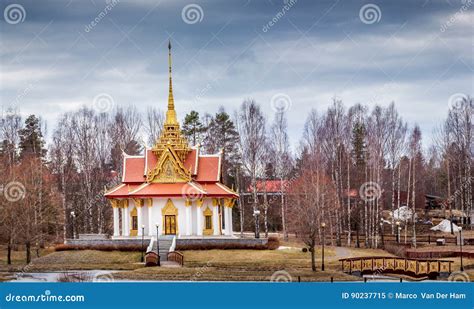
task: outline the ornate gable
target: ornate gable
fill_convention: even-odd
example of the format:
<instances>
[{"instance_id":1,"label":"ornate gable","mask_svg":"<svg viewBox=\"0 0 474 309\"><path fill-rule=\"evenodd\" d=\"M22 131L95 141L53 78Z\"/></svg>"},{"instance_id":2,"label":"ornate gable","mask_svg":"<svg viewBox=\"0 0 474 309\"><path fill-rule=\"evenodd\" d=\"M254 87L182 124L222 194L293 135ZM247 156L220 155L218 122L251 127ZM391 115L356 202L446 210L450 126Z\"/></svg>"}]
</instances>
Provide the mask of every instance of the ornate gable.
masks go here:
<instances>
[{"instance_id":1,"label":"ornate gable","mask_svg":"<svg viewBox=\"0 0 474 309\"><path fill-rule=\"evenodd\" d=\"M165 151L162 152L161 156L158 161L156 167L149 171L147 175L147 182L156 183L174 183L187 182L191 180L191 172L187 170L177 156L175 152L172 148L168 146Z\"/></svg>"}]
</instances>

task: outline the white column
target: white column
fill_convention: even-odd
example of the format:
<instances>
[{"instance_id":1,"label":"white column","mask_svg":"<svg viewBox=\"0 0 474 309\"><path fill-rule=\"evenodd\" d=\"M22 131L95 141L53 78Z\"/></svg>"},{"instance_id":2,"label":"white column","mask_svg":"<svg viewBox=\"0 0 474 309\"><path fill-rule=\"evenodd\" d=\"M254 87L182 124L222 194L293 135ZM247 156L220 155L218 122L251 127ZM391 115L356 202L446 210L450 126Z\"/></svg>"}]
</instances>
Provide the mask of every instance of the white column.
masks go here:
<instances>
[{"instance_id":1,"label":"white column","mask_svg":"<svg viewBox=\"0 0 474 309\"><path fill-rule=\"evenodd\" d=\"M153 206L147 206L148 210L148 235L150 236L154 236L156 233L156 228L155 223L153 220Z\"/></svg>"},{"instance_id":2,"label":"white column","mask_svg":"<svg viewBox=\"0 0 474 309\"><path fill-rule=\"evenodd\" d=\"M119 212L119 208L115 207L113 207L113 217L114 231L113 235L115 236L119 236L120 234L120 227Z\"/></svg>"},{"instance_id":3,"label":"white column","mask_svg":"<svg viewBox=\"0 0 474 309\"><path fill-rule=\"evenodd\" d=\"M137 207L137 219L138 227L137 236L142 236L142 229L143 221L142 212L142 208L143 206L139 207Z\"/></svg>"},{"instance_id":4,"label":"white column","mask_svg":"<svg viewBox=\"0 0 474 309\"><path fill-rule=\"evenodd\" d=\"M128 207L125 207L124 210L125 215L124 217L125 227L123 235L125 236L129 236L130 234L130 215Z\"/></svg>"},{"instance_id":5,"label":"white column","mask_svg":"<svg viewBox=\"0 0 474 309\"><path fill-rule=\"evenodd\" d=\"M233 231L232 214L232 209L230 206L228 209L229 215L228 213L229 222L228 220L229 235L231 236L233 235Z\"/></svg>"},{"instance_id":6,"label":"white column","mask_svg":"<svg viewBox=\"0 0 474 309\"><path fill-rule=\"evenodd\" d=\"M186 207L185 214L185 235L189 235L188 236L192 234L192 220L191 222L192 217L191 213L192 205L188 205L190 206L184 206Z\"/></svg>"},{"instance_id":7,"label":"white column","mask_svg":"<svg viewBox=\"0 0 474 309\"><path fill-rule=\"evenodd\" d=\"M229 222L230 221L229 216L229 209L231 208L227 207L224 207L225 224L225 235L230 235Z\"/></svg>"},{"instance_id":8,"label":"white column","mask_svg":"<svg viewBox=\"0 0 474 309\"><path fill-rule=\"evenodd\" d=\"M121 235L124 236L125 236L126 224L125 217L126 219L126 209L124 208L119 208L121 209L121 214L122 216L121 220L122 230Z\"/></svg>"},{"instance_id":9,"label":"white column","mask_svg":"<svg viewBox=\"0 0 474 309\"><path fill-rule=\"evenodd\" d=\"M216 205L217 206L213 206L213 217L212 215L213 221L213 235L219 235L219 215L218 206Z\"/></svg>"},{"instance_id":10,"label":"white column","mask_svg":"<svg viewBox=\"0 0 474 309\"><path fill-rule=\"evenodd\" d=\"M198 236L202 236L203 234L203 229L202 225L203 221L203 217L202 208L205 206L200 206L202 207L197 207L197 234Z\"/></svg>"},{"instance_id":11,"label":"white column","mask_svg":"<svg viewBox=\"0 0 474 309\"><path fill-rule=\"evenodd\" d=\"M155 207L155 211L157 214L155 221L153 225L154 227L154 232L156 236L156 223L160 224L159 225L159 230L158 235L160 236L162 235L164 230L164 225L163 227L164 222L162 212L162 208L166 207L164 206L166 205L161 205L161 207L157 205L158 206L153 206Z\"/></svg>"}]
</instances>

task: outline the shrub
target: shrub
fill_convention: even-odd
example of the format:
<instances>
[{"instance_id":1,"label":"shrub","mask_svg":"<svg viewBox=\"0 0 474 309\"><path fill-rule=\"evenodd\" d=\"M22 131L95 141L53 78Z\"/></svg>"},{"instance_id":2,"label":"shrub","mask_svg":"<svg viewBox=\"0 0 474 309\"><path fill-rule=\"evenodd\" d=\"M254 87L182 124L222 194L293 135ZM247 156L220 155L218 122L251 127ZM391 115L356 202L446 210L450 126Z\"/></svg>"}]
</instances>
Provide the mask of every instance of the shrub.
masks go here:
<instances>
[{"instance_id":1,"label":"shrub","mask_svg":"<svg viewBox=\"0 0 474 309\"><path fill-rule=\"evenodd\" d=\"M402 257L406 257L406 252L409 247L410 249L410 244L405 244L389 243L385 243L384 245L384 249L388 252L394 254L395 256Z\"/></svg>"},{"instance_id":2,"label":"shrub","mask_svg":"<svg viewBox=\"0 0 474 309\"><path fill-rule=\"evenodd\" d=\"M210 242L208 243L183 244L176 244L176 250L209 250L213 249L226 250L240 250L238 249L247 250L274 250L278 248L280 244L278 237L269 237L267 244L249 243L242 243L234 241L215 243Z\"/></svg>"},{"instance_id":3,"label":"shrub","mask_svg":"<svg viewBox=\"0 0 474 309\"><path fill-rule=\"evenodd\" d=\"M142 247L141 245L122 245L124 244L118 245L92 245L88 244L82 245L60 244L55 246L55 251L59 251L82 250L88 250L111 251L132 251L141 252L142 250L146 250L146 246Z\"/></svg>"},{"instance_id":4,"label":"shrub","mask_svg":"<svg viewBox=\"0 0 474 309\"><path fill-rule=\"evenodd\" d=\"M268 240L267 245L267 249L272 250L277 250L280 245L280 243L279 238L275 237L269 237Z\"/></svg>"}]
</instances>

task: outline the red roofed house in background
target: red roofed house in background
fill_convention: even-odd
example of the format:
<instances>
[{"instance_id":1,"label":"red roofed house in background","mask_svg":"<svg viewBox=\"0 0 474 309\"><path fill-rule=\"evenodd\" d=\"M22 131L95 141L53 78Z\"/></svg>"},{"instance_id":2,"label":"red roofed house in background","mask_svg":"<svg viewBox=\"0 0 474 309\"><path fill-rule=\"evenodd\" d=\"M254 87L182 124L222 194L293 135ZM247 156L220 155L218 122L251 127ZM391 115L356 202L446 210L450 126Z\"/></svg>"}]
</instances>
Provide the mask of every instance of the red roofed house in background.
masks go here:
<instances>
[{"instance_id":1,"label":"red roofed house in background","mask_svg":"<svg viewBox=\"0 0 474 309\"><path fill-rule=\"evenodd\" d=\"M169 89L168 106L165 123L160 137L151 149L145 149L144 156L129 156L124 153L122 183L109 191L105 195L110 201L113 208L114 238L142 237L142 226L146 235L155 236L157 232L157 224L159 235L176 235L180 237L217 236L221 235L232 236L232 208L237 198L238 194L221 183L221 153L213 155L201 155L199 147L190 148L187 141L182 135L174 106L171 73L171 48L169 44Z\"/></svg>"}]
</instances>

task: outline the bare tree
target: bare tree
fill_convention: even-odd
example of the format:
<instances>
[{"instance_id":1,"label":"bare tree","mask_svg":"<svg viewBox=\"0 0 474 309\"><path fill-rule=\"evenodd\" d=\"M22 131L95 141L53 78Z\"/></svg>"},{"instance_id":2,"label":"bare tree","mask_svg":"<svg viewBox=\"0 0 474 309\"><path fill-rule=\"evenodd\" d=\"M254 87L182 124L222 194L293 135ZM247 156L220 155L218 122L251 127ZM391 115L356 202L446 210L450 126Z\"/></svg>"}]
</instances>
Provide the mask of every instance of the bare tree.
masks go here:
<instances>
[{"instance_id":1,"label":"bare tree","mask_svg":"<svg viewBox=\"0 0 474 309\"><path fill-rule=\"evenodd\" d=\"M258 201L257 190L257 180L259 176L263 176L265 168L265 164L264 159L266 150L264 149L264 145L266 145L266 122L259 106L254 100L245 100L242 104L236 118L237 128L240 138L239 146L242 160L242 165L250 178L253 196L253 202L252 200L255 223L255 237L259 239Z\"/></svg>"},{"instance_id":2,"label":"bare tree","mask_svg":"<svg viewBox=\"0 0 474 309\"><path fill-rule=\"evenodd\" d=\"M153 145L158 139L161 133L162 128L164 123L165 116L163 111L152 107L148 107L146 111L145 124L144 128L146 133L148 137L148 144Z\"/></svg>"},{"instance_id":3,"label":"bare tree","mask_svg":"<svg viewBox=\"0 0 474 309\"><path fill-rule=\"evenodd\" d=\"M394 102L392 102L386 111L387 136L386 137L386 148L387 160L390 164L391 178L391 211L394 215L396 197L395 196L395 187L396 181L395 177L397 166L399 166L404 149L407 129L407 125L402 121L396 110ZM392 234L395 234L395 226L394 217L392 214L391 227Z\"/></svg>"},{"instance_id":4,"label":"bare tree","mask_svg":"<svg viewBox=\"0 0 474 309\"><path fill-rule=\"evenodd\" d=\"M311 266L313 271L316 271L315 254L315 248L319 240L320 244L323 240L321 237L321 227L322 223L332 225L336 217L334 205L337 205L337 199L336 190L332 181L328 178L319 176L324 173L314 162L305 162L312 165L305 165L304 171L302 175L292 183L288 196L291 201L292 206L288 211L288 220L290 229L296 233L308 247L311 254Z\"/></svg>"},{"instance_id":5,"label":"bare tree","mask_svg":"<svg viewBox=\"0 0 474 309\"><path fill-rule=\"evenodd\" d=\"M284 181L292 170L293 166L293 160L290 151L289 140L287 130L287 121L285 111L281 110L276 113L271 129L269 146L270 146L272 155L270 159L274 164L276 175L280 181L281 211L282 228L284 239L287 240L288 236L286 222L285 186Z\"/></svg>"}]
</instances>

